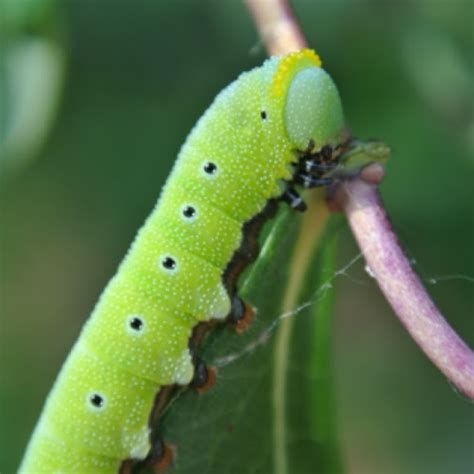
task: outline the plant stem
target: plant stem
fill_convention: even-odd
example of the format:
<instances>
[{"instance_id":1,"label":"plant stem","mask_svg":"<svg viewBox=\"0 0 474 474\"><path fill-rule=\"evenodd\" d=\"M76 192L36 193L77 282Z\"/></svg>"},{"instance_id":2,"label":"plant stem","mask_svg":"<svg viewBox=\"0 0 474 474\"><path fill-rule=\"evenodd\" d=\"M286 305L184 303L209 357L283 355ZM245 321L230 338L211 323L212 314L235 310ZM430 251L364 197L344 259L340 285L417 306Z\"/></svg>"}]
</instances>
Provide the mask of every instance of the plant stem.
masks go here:
<instances>
[{"instance_id":1,"label":"plant stem","mask_svg":"<svg viewBox=\"0 0 474 474\"><path fill-rule=\"evenodd\" d=\"M345 197L343 205L349 224L369 267L379 286L399 319L419 346L429 358L457 389L474 401L474 354L450 326L436 307L409 262L399 244L383 205L376 187L359 179L342 184Z\"/></svg>"},{"instance_id":2,"label":"plant stem","mask_svg":"<svg viewBox=\"0 0 474 474\"><path fill-rule=\"evenodd\" d=\"M307 43L296 20L287 0L244 0L254 19L257 28L269 54L272 55L283 55L306 47Z\"/></svg>"}]
</instances>

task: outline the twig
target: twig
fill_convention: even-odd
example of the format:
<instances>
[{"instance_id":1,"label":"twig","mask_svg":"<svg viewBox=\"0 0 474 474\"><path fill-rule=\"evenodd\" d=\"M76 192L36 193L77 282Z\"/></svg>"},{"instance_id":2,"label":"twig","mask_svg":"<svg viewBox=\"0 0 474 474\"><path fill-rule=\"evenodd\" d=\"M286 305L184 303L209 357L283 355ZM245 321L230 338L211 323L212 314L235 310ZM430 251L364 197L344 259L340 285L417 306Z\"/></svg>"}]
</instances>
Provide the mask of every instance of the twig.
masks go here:
<instances>
[{"instance_id":1,"label":"twig","mask_svg":"<svg viewBox=\"0 0 474 474\"><path fill-rule=\"evenodd\" d=\"M409 263L399 244L386 213L376 187L361 180L344 183L343 188L346 198L343 204L347 218L353 233L364 255L368 265L379 286L398 317L419 346L444 375L465 395L474 401L474 354L449 325L433 302Z\"/></svg>"},{"instance_id":2,"label":"twig","mask_svg":"<svg viewBox=\"0 0 474 474\"><path fill-rule=\"evenodd\" d=\"M261 37L270 55L281 55L307 47L306 41L287 1L285 0L244 0L253 17Z\"/></svg>"},{"instance_id":3,"label":"twig","mask_svg":"<svg viewBox=\"0 0 474 474\"><path fill-rule=\"evenodd\" d=\"M364 170L359 179L341 185L339 192L334 194L329 204L332 211L342 208L345 212L351 228L368 264L380 287L399 319L423 351L448 379L465 395L474 401L474 354L452 329L438 310L410 265L399 245L381 201L376 186L383 178L383 169L377 164ZM287 0L245 0L269 53L277 56L305 47L306 43L300 28L290 8Z\"/></svg>"}]
</instances>

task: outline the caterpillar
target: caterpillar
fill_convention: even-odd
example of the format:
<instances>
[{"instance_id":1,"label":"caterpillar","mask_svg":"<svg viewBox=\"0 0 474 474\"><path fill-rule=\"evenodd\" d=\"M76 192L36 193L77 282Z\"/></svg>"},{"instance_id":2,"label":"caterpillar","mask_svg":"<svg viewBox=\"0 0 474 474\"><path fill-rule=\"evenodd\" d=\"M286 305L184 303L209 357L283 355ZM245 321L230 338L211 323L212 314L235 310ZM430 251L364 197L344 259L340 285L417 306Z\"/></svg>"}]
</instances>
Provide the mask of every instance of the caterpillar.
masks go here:
<instances>
[{"instance_id":1,"label":"caterpillar","mask_svg":"<svg viewBox=\"0 0 474 474\"><path fill-rule=\"evenodd\" d=\"M146 460L155 464L163 455L163 450L153 449L149 421L157 395L166 385L190 385L198 388L206 384L210 373L197 357L190 340L194 328L201 322L213 320L228 321L239 329L245 328L251 313L250 306L238 297L237 280L243 269L259 255L256 237L263 222L273 216L281 201L302 212L306 205L296 189L328 185L334 179L328 174L336 168L342 144L343 114L338 90L313 50L305 49L287 55L266 60L263 65L246 72L220 92L188 136L154 209L139 232L114 277L110 280L63 366L46 402L20 467L20 473L115 473L125 460Z\"/></svg>"}]
</instances>

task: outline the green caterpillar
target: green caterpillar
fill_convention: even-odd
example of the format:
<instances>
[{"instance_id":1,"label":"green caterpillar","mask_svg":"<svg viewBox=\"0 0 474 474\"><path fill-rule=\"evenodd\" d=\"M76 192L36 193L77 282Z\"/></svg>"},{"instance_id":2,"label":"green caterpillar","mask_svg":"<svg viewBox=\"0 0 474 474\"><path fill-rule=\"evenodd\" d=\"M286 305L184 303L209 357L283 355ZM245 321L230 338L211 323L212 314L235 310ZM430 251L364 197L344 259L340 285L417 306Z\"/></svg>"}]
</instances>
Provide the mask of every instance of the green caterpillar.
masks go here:
<instances>
[{"instance_id":1,"label":"green caterpillar","mask_svg":"<svg viewBox=\"0 0 474 474\"><path fill-rule=\"evenodd\" d=\"M115 473L126 459L142 460L151 455L149 419L159 387L173 384L198 386L205 382L206 372L200 369L189 343L193 329L200 321L228 319L237 324L245 317L245 304L236 296L236 281L240 272L256 255L254 235L279 201L286 201L295 209L304 210L304 203L294 189L295 184L311 187L329 184L332 178L323 176L336 167L343 126L343 113L337 89L313 50L302 50L282 57L271 57L261 66L243 74L220 93L189 135L154 210L137 236L116 274L109 283L64 365L47 401L20 468L21 473Z\"/></svg>"}]
</instances>

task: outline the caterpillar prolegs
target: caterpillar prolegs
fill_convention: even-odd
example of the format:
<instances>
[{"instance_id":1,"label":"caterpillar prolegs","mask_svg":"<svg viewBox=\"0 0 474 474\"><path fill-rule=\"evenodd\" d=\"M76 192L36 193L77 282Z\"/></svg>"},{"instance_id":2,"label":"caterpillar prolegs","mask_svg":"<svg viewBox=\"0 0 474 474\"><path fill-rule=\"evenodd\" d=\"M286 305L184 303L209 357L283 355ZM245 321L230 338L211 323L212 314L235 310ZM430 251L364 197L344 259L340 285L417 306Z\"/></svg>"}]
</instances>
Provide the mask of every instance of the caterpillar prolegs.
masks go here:
<instances>
[{"instance_id":1,"label":"caterpillar prolegs","mask_svg":"<svg viewBox=\"0 0 474 474\"><path fill-rule=\"evenodd\" d=\"M220 93L192 130L183 147L155 208L141 229L116 274L108 284L65 363L49 396L20 468L23 473L53 472L116 473L125 459L146 459L151 448L149 418L157 394L163 386L195 384L195 353L188 347L192 331L200 321L228 319L243 330L246 306L239 300L236 291L238 274L257 256L256 237L263 222L273 214L279 201L285 201L298 210L304 210L304 203L295 189L297 185L311 187L329 184L331 179L324 175L336 165L343 124L342 108L337 88L312 50L303 50L281 57L271 57L261 66L243 74Z\"/></svg>"}]
</instances>

